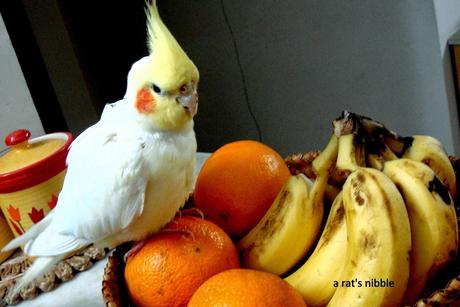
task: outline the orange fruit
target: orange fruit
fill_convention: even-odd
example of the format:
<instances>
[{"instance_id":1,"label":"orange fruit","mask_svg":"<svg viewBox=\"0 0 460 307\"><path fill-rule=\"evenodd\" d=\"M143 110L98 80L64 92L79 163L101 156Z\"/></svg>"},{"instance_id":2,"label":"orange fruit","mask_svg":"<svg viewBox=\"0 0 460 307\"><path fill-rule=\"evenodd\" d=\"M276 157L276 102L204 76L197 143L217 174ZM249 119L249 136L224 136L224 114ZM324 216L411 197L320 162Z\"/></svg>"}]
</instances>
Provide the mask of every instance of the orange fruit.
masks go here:
<instances>
[{"instance_id":1,"label":"orange fruit","mask_svg":"<svg viewBox=\"0 0 460 307\"><path fill-rule=\"evenodd\" d=\"M198 217L186 216L176 218L155 235L151 236L137 253L128 258L124 272L127 289L131 299L138 306L185 306L192 295L201 284L215 274L228 269L240 267L237 251L233 243L223 230L211 222Z\"/></svg>"},{"instance_id":2,"label":"orange fruit","mask_svg":"<svg viewBox=\"0 0 460 307\"><path fill-rule=\"evenodd\" d=\"M305 307L306 305L302 297L295 288L275 274L248 269L231 269L215 275L202 284L193 295L189 302L188 307L209 307L216 306L239 307L264 307L268 306L273 307Z\"/></svg>"},{"instance_id":3,"label":"orange fruit","mask_svg":"<svg viewBox=\"0 0 460 307\"><path fill-rule=\"evenodd\" d=\"M202 210L206 217L222 228L234 239L242 237L254 227L264 215L273 202L279 191L290 176L290 172L283 159L275 150L257 141L244 140L226 144L213 153L205 162L197 178L194 194L194 205Z\"/></svg>"}]
</instances>

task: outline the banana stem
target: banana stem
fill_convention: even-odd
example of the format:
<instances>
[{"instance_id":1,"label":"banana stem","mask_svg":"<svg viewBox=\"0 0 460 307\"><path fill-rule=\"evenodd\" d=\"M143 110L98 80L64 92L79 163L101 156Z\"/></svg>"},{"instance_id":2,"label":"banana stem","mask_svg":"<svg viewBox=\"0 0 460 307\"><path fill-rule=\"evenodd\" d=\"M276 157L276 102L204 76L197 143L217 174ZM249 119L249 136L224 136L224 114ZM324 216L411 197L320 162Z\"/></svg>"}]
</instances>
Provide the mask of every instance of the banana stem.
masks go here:
<instances>
[{"instance_id":1,"label":"banana stem","mask_svg":"<svg viewBox=\"0 0 460 307\"><path fill-rule=\"evenodd\" d=\"M364 144L365 140L363 132L362 117L356 114L347 111L343 111L341 116L333 121L334 133L338 138L338 153L337 157L336 168L346 176L361 166L364 166L364 159L365 155L364 150Z\"/></svg>"},{"instance_id":2,"label":"banana stem","mask_svg":"<svg viewBox=\"0 0 460 307\"><path fill-rule=\"evenodd\" d=\"M355 135L354 144L343 146L347 153L342 153L341 146L339 143L339 151L337 161L338 161L339 169L352 171L359 166L364 166L366 163L372 167L380 169L385 161L393 160L401 157L412 144L414 137L402 137L379 122L370 118L346 111L343 111L340 117L333 121L334 129L334 133L340 138L351 134ZM350 140L344 141L342 141L349 144ZM354 153L356 157L349 157ZM357 161L354 164L349 162ZM362 159L360 157L367 157Z\"/></svg>"},{"instance_id":3,"label":"banana stem","mask_svg":"<svg viewBox=\"0 0 460 307\"><path fill-rule=\"evenodd\" d=\"M335 162L336 162L338 150L338 140L337 136L333 134L324 150L312 161L312 165L313 169L317 176L329 171Z\"/></svg>"}]
</instances>

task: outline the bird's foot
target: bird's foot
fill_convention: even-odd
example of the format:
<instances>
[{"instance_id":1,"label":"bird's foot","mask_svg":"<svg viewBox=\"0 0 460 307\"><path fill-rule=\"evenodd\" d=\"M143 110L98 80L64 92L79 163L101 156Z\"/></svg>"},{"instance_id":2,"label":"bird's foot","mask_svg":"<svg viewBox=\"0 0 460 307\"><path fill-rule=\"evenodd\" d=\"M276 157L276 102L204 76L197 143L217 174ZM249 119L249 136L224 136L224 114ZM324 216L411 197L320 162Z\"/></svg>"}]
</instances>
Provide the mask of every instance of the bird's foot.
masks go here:
<instances>
[{"instance_id":1,"label":"bird's foot","mask_svg":"<svg viewBox=\"0 0 460 307\"><path fill-rule=\"evenodd\" d=\"M202 217L200 218L204 219L204 214L201 209L194 207L192 207L190 208L178 211L177 216L178 214L179 218L183 216L193 216Z\"/></svg>"},{"instance_id":2,"label":"bird's foot","mask_svg":"<svg viewBox=\"0 0 460 307\"><path fill-rule=\"evenodd\" d=\"M178 233L186 236L187 237L191 237L193 241L194 239L195 241L195 236L192 231L185 229L173 229L167 228L159 231L160 233L164 232L165 233Z\"/></svg>"},{"instance_id":3,"label":"bird's foot","mask_svg":"<svg viewBox=\"0 0 460 307\"><path fill-rule=\"evenodd\" d=\"M133 245L130 250L126 252L123 258L124 262L126 263L129 257L133 256L144 246L146 242L145 240L140 240L142 241L137 241L133 243Z\"/></svg>"}]
</instances>

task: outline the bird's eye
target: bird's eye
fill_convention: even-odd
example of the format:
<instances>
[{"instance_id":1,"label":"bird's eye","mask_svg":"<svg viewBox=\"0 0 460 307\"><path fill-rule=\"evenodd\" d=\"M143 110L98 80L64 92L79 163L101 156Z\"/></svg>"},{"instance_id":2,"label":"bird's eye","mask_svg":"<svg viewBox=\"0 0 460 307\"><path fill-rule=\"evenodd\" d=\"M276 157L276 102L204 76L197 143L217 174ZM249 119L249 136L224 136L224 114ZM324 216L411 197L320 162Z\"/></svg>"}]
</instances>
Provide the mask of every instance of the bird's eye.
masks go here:
<instances>
[{"instance_id":1,"label":"bird's eye","mask_svg":"<svg viewBox=\"0 0 460 307\"><path fill-rule=\"evenodd\" d=\"M182 94L185 94L187 91L187 87L184 83L179 89Z\"/></svg>"},{"instance_id":2,"label":"bird's eye","mask_svg":"<svg viewBox=\"0 0 460 307\"><path fill-rule=\"evenodd\" d=\"M159 93L157 94L161 93L161 89L157 86L158 85L152 84L152 87L155 93Z\"/></svg>"}]
</instances>

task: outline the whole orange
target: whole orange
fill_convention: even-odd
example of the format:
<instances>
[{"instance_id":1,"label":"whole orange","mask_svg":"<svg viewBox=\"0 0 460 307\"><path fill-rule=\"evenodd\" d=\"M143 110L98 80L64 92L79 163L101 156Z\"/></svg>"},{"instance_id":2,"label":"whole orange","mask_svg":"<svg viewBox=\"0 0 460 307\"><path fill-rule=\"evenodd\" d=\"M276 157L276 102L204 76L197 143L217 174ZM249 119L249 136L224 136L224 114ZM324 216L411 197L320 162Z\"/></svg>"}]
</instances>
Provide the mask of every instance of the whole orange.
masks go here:
<instances>
[{"instance_id":1,"label":"whole orange","mask_svg":"<svg viewBox=\"0 0 460 307\"><path fill-rule=\"evenodd\" d=\"M125 269L125 279L129 295L133 302L138 306L185 306L192 295L201 284L215 274L228 269L239 267L239 261L236 249L233 243L223 230L211 222L198 217L187 216L176 218L166 226L158 233L149 238L144 246L135 254L128 258Z\"/></svg>"},{"instance_id":2,"label":"whole orange","mask_svg":"<svg viewBox=\"0 0 460 307\"><path fill-rule=\"evenodd\" d=\"M283 159L275 150L257 141L244 140L226 144L214 152L205 162L197 178L194 194L194 205L202 210L206 217L221 227L234 239L242 237L253 228L264 215L273 202L276 196L291 174Z\"/></svg>"},{"instance_id":3,"label":"whole orange","mask_svg":"<svg viewBox=\"0 0 460 307\"><path fill-rule=\"evenodd\" d=\"M305 307L306 305L302 297L295 288L275 274L248 269L231 269L215 275L202 284L194 294L189 302L188 307L209 307L216 306L239 307L283 307L287 306L292 307Z\"/></svg>"}]
</instances>

